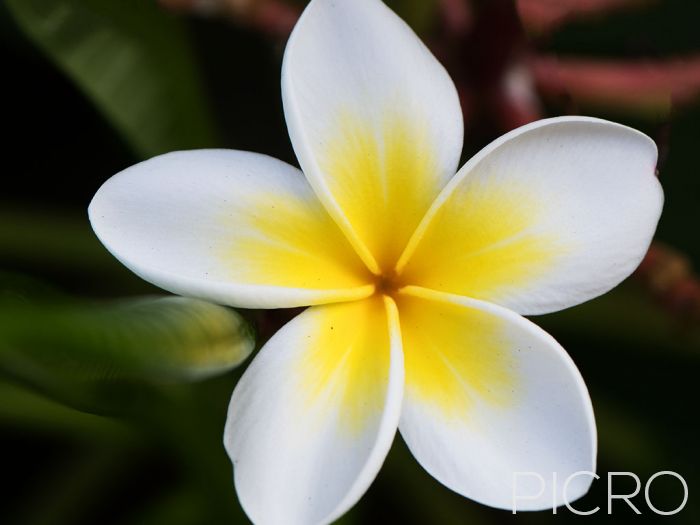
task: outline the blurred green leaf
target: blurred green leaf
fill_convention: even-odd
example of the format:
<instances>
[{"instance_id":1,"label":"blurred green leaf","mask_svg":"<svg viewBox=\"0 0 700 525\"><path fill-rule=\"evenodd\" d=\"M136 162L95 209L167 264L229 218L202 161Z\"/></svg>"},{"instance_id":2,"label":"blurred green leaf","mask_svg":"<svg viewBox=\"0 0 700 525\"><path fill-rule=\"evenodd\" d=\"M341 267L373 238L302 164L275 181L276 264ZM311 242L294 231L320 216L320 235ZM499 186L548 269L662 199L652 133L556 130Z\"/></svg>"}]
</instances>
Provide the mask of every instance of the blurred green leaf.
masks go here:
<instances>
[{"instance_id":1,"label":"blurred green leaf","mask_svg":"<svg viewBox=\"0 0 700 525\"><path fill-rule=\"evenodd\" d=\"M438 14L438 0L384 0L385 3L414 29L418 33L425 33L432 29L434 24L437 20ZM310 0L290 0L290 2L295 4L304 9Z\"/></svg>"},{"instance_id":2,"label":"blurred green leaf","mask_svg":"<svg viewBox=\"0 0 700 525\"><path fill-rule=\"evenodd\" d=\"M648 470L653 472L655 467L659 467L659 462L665 461L663 450L659 442L659 431L658 427L641 418L612 398L599 396L594 402L596 418L600 444L600 455L609 463L620 465L633 465L638 469Z\"/></svg>"},{"instance_id":3,"label":"blurred green leaf","mask_svg":"<svg viewBox=\"0 0 700 525\"><path fill-rule=\"evenodd\" d=\"M97 267L102 274L112 266L113 258L98 241L89 224L86 211L81 214L53 211L38 207L25 207L24 209L3 203L0 213L0 256L3 261L15 261L25 267L28 262L35 261L54 267L68 267L85 271Z\"/></svg>"},{"instance_id":4,"label":"blurred green leaf","mask_svg":"<svg viewBox=\"0 0 700 525\"><path fill-rule=\"evenodd\" d=\"M537 317L533 320L543 328L557 337L572 337L587 341L592 340L606 341L608 345L617 343L635 346L638 350L655 353L671 350L700 357L700 326L675 317L653 302L648 292L634 283L628 282L609 293L578 306L555 313Z\"/></svg>"},{"instance_id":5,"label":"blurred green leaf","mask_svg":"<svg viewBox=\"0 0 700 525\"><path fill-rule=\"evenodd\" d=\"M7 271L0 269L0 304L13 300L23 300L29 297L41 297L47 300L54 300L65 299L66 297L61 291L49 284L27 275Z\"/></svg>"},{"instance_id":6,"label":"blurred green leaf","mask_svg":"<svg viewBox=\"0 0 700 525\"><path fill-rule=\"evenodd\" d=\"M393 506L401 512L395 521L399 523L438 523L444 525L461 525L467 523L471 525L487 525L495 522L484 512L486 508L449 490L437 481L420 466L402 439L397 436L375 483L376 488L370 489L369 497L362 498L371 505L374 490L384 487L392 487L387 492L394 501L387 501L386 496L377 503L383 506ZM358 521L363 524L370 518ZM362 503L358 510L362 512Z\"/></svg>"},{"instance_id":7,"label":"blurred green leaf","mask_svg":"<svg viewBox=\"0 0 700 525\"><path fill-rule=\"evenodd\" d=\"M114 296L139 295L151 293L156 289L132 273L110 254L98 240L91 228L85 212L62 212L37 206L25 206L21 208L16 205L0 203L0 259L4 268L20 270L24 273L32 273L57 283L63 288L70 288L71 293ZM10 282L5 282L0 273L0 287L11 291L16 289L17 279L24 279L18 275ZM39 287L47 287L42 282Z\"/></svg>"},{"instance_id":8,"label":"blurred green leaf","mask_svg":"<svg viewBox=\"0 0 700 525\"><path fill-rule=\"evenodd\" d=\"M82 89L139 155L150 156L172 150L215 145L212 120L205 103L186 33L179 22L159 9L155 2L139 0L8 0L6 4L21 28L36 45Z\"/></svg>"},{"instance_id":9,"label":"blurred green leaf","mask_svg":"<svg viewBox=\"0 0 700 525\"><path fill-rule=\"evenodd\" d=\"M86 446L82 456L69 464L61 463L46 468L32 495L31 502L22 506L24 510L18 523L25 525L65 525L86 522L85 517L96 507L117 481L124 482L127 475L134 473L127 470L134 467L131 463L137 460L135 451L127 447L92 447Z\"/></svg>"},{"instance_id":10,"label":"blurred green leaf","mask_svg":"<svg viewBox=\"0 0 700 525\"><path fill-rule=\"evenodd\" d=\"M254 348L253 331L247 322L235 311L198 300L176 297L130 299L104 305L74 304L63 301L38 305L29 300L9 297L0 301L0 372L72 405L87 410L100 412L118 410L127 404L138 405L149 392L158 385L200 379L230 370L244 360Z\"/></svg>"},{"instance_id":11,"label":"blurred green leaf","mask_svg":"<svg viewBox=\"0 0 700 525\"><path fill-rule=\"evenodd\" d=\"M0 380L0 426L20 428L30 432L55 436L66 436L92 442L96 440L107 441L113 446L117 442L127 442L132 439L131 430L118 420L97 415L80 412L27 389L19 385Z\"/></svg>"},{"instance_id":12,"label":"blurred green leaf","mask_svg":"<svg viewBox=\"0 0 700 525\"><path fill-rule=\"evenodd\" d=\"M419 34L426 33L432 29L437 19L438 12L437 9L437 2L434 0L386 0L386 3Z\"/></svg>"}]
</instances>

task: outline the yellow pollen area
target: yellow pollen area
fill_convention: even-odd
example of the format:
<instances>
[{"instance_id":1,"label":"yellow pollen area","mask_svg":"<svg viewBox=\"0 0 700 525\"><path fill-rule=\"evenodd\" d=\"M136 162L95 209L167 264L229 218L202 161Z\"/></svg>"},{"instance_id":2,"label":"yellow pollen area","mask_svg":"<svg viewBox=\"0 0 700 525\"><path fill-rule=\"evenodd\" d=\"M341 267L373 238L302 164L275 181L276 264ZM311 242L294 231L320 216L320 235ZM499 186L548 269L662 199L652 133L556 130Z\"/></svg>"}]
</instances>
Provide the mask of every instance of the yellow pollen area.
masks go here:
<instances>
[{"instance_id":1,"label":"yellow pollen area","mask_svg":"<svg viewBox=\"0 0 700 525\"><path fill-rule=\"evenodd\" d=\"M502 294L529 283L546 274L558 258L566 254L567 249L560 239L539 229L537 225L546 222L540 218L546 213L547 202L535 196L530 188L501 184L492 181L485 183L478 180L470 183L466 181L457 189L436 213L402 271L402 280L409 284L474 298L498 302Z\"/></svg>"},{"instance_id":2,"label":"yellow pollen area","mask_svg":"<svg viewBox=\"0 0 700 525\"><path fill-rule=\"evenodd\" d=\"M356 233L372 254L383 272L391 271L413 232L444 184L446 174L440 174L435 145L428 131L428 124L419 118L410 118L399 113L388 113L375 119L361 118L348 111L341 111L319 161L320 168L325 173L328 188Z\"/></svg>"},{"instance_id":3,"label":"yellow pollen area","mask_svg":"<svg viewBox=\"0 0 700 525\"><path fill-rule=\"evenodd\" d=\"M383 298L378 295L365 300L324 306L317 311L316 331L309 334L305 343L308 349L306 357L301 364L301 369L297 372L310 409L317 410L326 416L334 412L342 429L354 433L361 433L382 412L388 384L390 360L390 340L386 310Z\"/></svg>"},{"instance_id":4,"label":"yellow pollen area","mask_svg":"<svg viewBox=\"0 0 700 525\"><path fill-rule=\"evenodd\" d=\"M446 417L455 416L463 420L475 403L487 403L493 406L507 405L511 401L516 381L510 350L511 346L503 321L492 315L476 309L445 302L428 300L401 293L397 299L401 325L406 377L406 397L434 406Z\"/></svg>"}]
</instances>

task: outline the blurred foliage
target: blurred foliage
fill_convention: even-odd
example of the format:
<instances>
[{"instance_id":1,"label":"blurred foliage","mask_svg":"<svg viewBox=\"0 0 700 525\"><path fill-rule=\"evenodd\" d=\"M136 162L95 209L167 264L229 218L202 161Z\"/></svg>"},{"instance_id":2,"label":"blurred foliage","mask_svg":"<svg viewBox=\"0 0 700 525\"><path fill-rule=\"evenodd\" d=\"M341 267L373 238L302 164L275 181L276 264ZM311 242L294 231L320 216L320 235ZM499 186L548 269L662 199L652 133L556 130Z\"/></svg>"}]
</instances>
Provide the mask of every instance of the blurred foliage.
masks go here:
<instances>
[{"instance_id":1,"label":"blurred foliage","mask_svg":"<svg viewBox=\"0 0 700 525\"><path fill-rule=\"evenodd\" d=\"M245 523L233 493L230 463L220 443L227 402L235 377L222 377L198 384L186 383L174 385L166 391L145 391L129 413L118 419L78 411L10 382L0 381L0 444L6 452L3 458L4 474L13 473L13 481L3 494L3 508L0 514L3 524L31 525L120 524L146 523L176 525L211 523Z\"/></svg>"},{"instance_id":2,"label":"blurred foliage","mask_svg":"<svg viewBox=\"0 0 700 525\"><path fill-rule=\"evenodd\" d=\"M137 153L145 157L173 150L212 146L215 142L213 129L185 31L181 24L158 9L153 2L138 0L7 0L7 6L28 36L64 70L126 138Z\"/></svg>"},{"instance_id":3,"label":"blurred foliage","mask_svg":"<svg viewBox=\"0 0 700 525\"><path fill-rule=\"evenodd\" d=\"M437 0L387 0L386 4L398 14L419 34L424 34L434 27L438 17L437 6Z\"/></svg>"},{"instance_id":4,"label":"blurred foliage","mask_svg":"<svg viewBox=\"0 0 700 525\"><path fill-rule=\"evenodd\" d=\"M254 335L248 323L235 311L198 300L179 297L139 298L100 304L83 303L55 297L49 301L37 302L20 293L8 291L8 286L0 280L4 290L0 296L0 373L77 407L98 412L120 412L132 405L137 405L143 389L163 384L196 380L228 371L248 357L255 345Z\"/></svg>"},{"instance_id":5,"label":"blurred foliage","mask_svg":"<svg viewBox=\"0 0 700 525\"><path fill-rule=\"evenodd\" d=\"M44 435L50 441L48 467L42 465L34 491L21 493L16 506L3 498L2 523L35 524L93 523L107 511L115 523L189 523L218 522L223 512L233 521L242 519L230 487L230 466L222 447L211 446L219 442L232 378L227 376L200 384L201 380L225 373L245 359L255 347L251 327L236 311L197 300L178 297L149 297L100 302L71 299L51 286L26 276L0 273L0 430L0 445L14 451L25 447L41 466L48 447L33 450L25 435ZM113 505L126 491L134 504L115 511ZM5 469L15 469L12 454L2 462ZM22 466L23 475L32 475L32 469Z\"/></svg>"},{"instance_id":6,"label":"blurred foliage","mask_svg":"<svg viewBox=\"0 0 700 525\"><path fill-rule=\"evenodd\" d=\"M636 283L628 283L620 286L615 290L599 298L576 307L533 319L537 324L554 334L589 339L593 342L598 341L606 341L608 345L618 343L634 346L641 353L656 355L660 352L674 352L700 360L700 325L685 323L663 310L651 300L646 290Z\"/></svg>"},{"instance_id":7,"label":"blurred foliage","mask_svg":"<svg viewBox=\"0 0 700 525\"><path fill-rule=\"evenodd\" d=\"M640 53L649 54L652 59L671 54L672 56L697 51L700 44L700 35L697 30L696 22L700 16L700 3L686 0L647 0L634 9L614 11L604 16L597 15L593 20L584 18L567 24L562 30L556 32L546 43L547 48L566 54L582 54L586 56L620 56L639 57Z\"/></svg>"},{"instance_id":8,"label":"blurred foliage","mask_svg":"<svg viewBox=\"0 0 700 525\"><path fill-rule=\"evenodd\" d=\"M71 213L49 209L35 205L30 208L5 205L0 208L0 259L5 269L14 268L32 272L46 280L57 280L69 283L69 291L94 294L108 293L116 287L120 288L122 293L140 293L153 290L141 283L97 242L87 219L87 212Z\"/></svg>"},{"instance_id":9,"label":"blurred foliage","mask_svg":"<svg viewBox=\"0 0 700 525\"><path fill-rule=\"evenodd\" d=\"M248 523L235 498L230 463L220 443L228 401L241 369L223 374L252 351L252 336L247 323L233 310L186 299L141 297L154 291L110 256L91 233L85 211L91 195L108 176L138 159L168 150L218 145L211 114L228 147L257 150L292 161L279 98L280 46L249 27L226 20L175 17L158 8L156 0L7 0L0 8L0 42L10 73L5 80L6 125L15 135L6 151L6 178L0 201L0 269L14 272L0 276L0 440L3 474L13 481L3 495L0 523L26 525ZM658 469L683 473L691 487L688 508L667 522L695 524L700 513L693 490L700 483L699 424L693 414L700 350L700 327L673 316L654 302L642 284L633 280L608 295L569 310L534 319L564 345L579 366L593 398L599 434L599 471L635 471L643 480ZM385 465L366 497L339 523L438 523L442 524L567 523L578 518L565 511L518 514L486 508L450 492L424 472L398 437ZM696 3L680 0L646 2L638 9L571 22L532 44L534 48L567 56L624 57L678 55L700 50ZM661 177L667 201L658 236L700 262L700 186L696 157L700 125L700 103L659 115L593 114L617 119L651 134L661 146ZM441 24L439 8L452 0L389 0L389 4L430 41ZM493 128L472 121L464 152L475 152L492 136ZM600 513L588 520L614 523L654 521L648 510L642 518L623 510L610 517ZM600 480L579 507L605 506L605 482ZM677 490L659 485L654 502L669 509L677 503ZM555 100L546 107L551 116L571 109ZM472 2L475 16L494 0ZM251 316L275 324L275 313ZM496 26L493 41L503 40Z\"/></svg>"}]
</instances>

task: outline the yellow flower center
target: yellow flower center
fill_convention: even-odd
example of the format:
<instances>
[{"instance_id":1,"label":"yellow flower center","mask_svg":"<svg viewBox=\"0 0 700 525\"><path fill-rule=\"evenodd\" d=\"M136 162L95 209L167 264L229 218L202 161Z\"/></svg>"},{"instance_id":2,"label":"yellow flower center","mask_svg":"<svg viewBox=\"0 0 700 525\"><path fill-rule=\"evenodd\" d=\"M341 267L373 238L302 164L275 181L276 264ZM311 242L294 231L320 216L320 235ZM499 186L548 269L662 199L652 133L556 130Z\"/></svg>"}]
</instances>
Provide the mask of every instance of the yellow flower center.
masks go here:
<instances>
[{"instance_id":1,"label":"yellow flower center","mask_svg":"<svg viewBox=\"0 0 700 525\"><path fill-rule=\"evenodd\" d=\"M393 296L403 285L400 278L400 275L393 270L385 272L379 275L375 276L375 294L382 295Z\"/></svg>"}]
</instances>

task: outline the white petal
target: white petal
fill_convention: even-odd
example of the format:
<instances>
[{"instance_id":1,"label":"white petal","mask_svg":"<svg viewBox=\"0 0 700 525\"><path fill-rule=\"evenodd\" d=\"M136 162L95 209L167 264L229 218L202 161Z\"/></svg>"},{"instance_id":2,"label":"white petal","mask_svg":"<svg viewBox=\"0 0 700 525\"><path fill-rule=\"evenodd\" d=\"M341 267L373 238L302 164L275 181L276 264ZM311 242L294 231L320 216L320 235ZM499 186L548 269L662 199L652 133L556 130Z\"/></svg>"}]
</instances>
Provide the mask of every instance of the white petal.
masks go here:
<instances>
[{"instance_id":1,"label":"white petal","mask_svg":"<svg viewBox=\"0 0 700 525\"><path fill-rule=\"evenodd\" d=\"M90 221L98 237L112 253L133 271L145 279L172 292L241 307L289 307L364 297L372 292L367 270L316 197L300 171L282 162L263 155L229 150L197 150L166 154L135 165L109 179L96 194L89 208Z\"/></svg>"},{"instance_id":2,"label":"white petal","mask_svg":"<svg viewBox=\"0 0 700 525\"><path fill-rule=\"evenodd\" d=\"M590 400L583 380L571 359L554 339L529 321L506 309L479 301L409 286L397 298L405 354L406 384L400 431L413 454L425 469L447 487L469 498L494 507L512 510L515 492L517 510L539 510L573 501L587 492L592 480L591 475L576 476L566 485L567 478L578 471L595 471L596 439L595 423Z\"/></svg>"},{"instance_id":3,"label":"white petal","mask_svg":"<svg viewBox=\"0 0 700 525\"><path fill-rule=\"evenodd\" d=\"M312 307L286 325L266 344L237 385L230 404L224 442L233 463L236 488L240 502L251 520L257 524L311 525L330 522L345 512L361 497L375 477L392 443L399 419L403 387L403 362L395 303L377 297L351 303Z\"/></svg>"},{"instance_id":4,"label":"white petal","mask_svg":"<svg viewBox=\"0 0 700 525\"><path fill-rule=\"evenodd\" d=\"M653 141L638 131L610 122L584 117L563 117L535 122L505 135L481 151L455 177L437 200L415 234L402 258L403 282L497 303L524 314L546 313L578 304L610 290L635 269L648 249L662 209L663 193L655 174L657 151Z\"/></svg>"},{"instance_id":5,"label":"white petal","mask_svg":"<svg viewBox=\"0 0 700 525\"><path fill-rule=\"evenodd\" d=\"M288 43L283 64L282 91L286 118L292 142L303 171L326 206L368 265L374 270L393 266L417 224L448 179L454 175L461 152L463 133L462 115L456 90L447 73L407 25L379 0L313 0L302 15Z\"/></svg>"}]
</instances>

